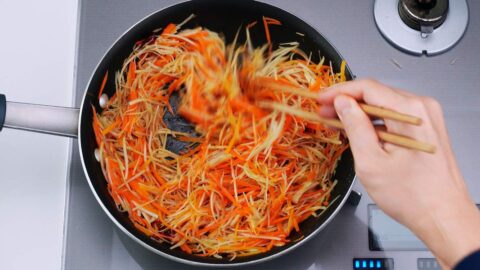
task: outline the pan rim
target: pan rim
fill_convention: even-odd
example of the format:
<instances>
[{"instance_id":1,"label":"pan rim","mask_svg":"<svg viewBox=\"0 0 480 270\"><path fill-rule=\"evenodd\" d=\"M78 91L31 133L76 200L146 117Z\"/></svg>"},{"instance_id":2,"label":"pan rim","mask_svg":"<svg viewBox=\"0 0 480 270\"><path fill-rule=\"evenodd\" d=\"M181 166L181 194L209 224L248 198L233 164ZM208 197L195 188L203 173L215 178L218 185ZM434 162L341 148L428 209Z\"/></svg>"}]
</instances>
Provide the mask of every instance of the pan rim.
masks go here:
<instances>
[{"instance_id":1,"label":"pan rim","mask_svg":"<svg viewBox=\"0 0 480 270\"><path fill-rule=\"evenodd\" d=\"M177 3L172 4L156 10L141 18L121 34L108 48L97 63L86 85L80 106L80 121L78 121L78 148L83 171L87 180L89 186L96 200L105 213L113 223L119 229L127 236L143 247L150 251L167 259L181 263L194 266L218 268L223 267L233 267L246 266L268 261L282 256L299 247L314 237L328 225L343 207L349 196L357 179L356 173L353 177L352 181L343 198L327 219L310 234L294 244L283 250L264 257L242 262L222 263L213 263L194 261L168 254L150 245L133 234L118 221L103 202L92 183L84 158L82 148L82 123L84 120L82 116L84 112L88 89L100 66L103 62L107 55L117 43L133 29L156 14L169 8L198 0L183 0ZM342 59L345 59L339 52L337 48L315 27L310 24L301 16L264 2L257 0L249 0L252 2L256 2L263 5L278 9L298 19L314 30L318 34L330 45L338 56ZM349 67L347 61L346 70L355 78Z\"/></svg>"}]
</instances>

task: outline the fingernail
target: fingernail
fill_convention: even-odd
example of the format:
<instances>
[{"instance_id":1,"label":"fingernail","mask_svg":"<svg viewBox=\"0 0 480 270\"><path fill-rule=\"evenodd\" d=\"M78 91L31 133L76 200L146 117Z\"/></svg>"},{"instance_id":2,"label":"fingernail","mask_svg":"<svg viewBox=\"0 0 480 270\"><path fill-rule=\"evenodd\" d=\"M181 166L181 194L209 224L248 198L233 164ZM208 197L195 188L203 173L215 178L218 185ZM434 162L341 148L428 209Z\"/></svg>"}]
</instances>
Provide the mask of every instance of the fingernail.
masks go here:
<instances>
[{"instance_id":1,"label":"fingernail","mask_svg":"<svg viewBox=\"0 0 480 270\"><path fill-rule=\"evenodd\" d=\"M342 115L348 113L352 106L351 107L351 102L348 97L343 96L339 95L341 96L337 96L334 101L334 105L337 112Z\"/></svg>"}]
</instances>

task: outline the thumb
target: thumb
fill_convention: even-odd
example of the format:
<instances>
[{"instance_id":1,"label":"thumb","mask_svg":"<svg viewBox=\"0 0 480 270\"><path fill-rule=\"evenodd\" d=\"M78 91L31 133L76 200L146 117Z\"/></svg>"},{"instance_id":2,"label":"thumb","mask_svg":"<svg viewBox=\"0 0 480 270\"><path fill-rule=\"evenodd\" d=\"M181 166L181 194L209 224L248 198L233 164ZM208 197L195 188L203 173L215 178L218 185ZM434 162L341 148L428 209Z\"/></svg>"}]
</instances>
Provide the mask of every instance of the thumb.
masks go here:
<instances>
[{"instance_id":1,"label":"thumb","mask_svg":"<svg viewBox=\"0 0 480 270\"><path fill-rule=\"evenodd\" d=\"M340 95L334 98L334 105L338 115L343 124L354 156L357 160L366 158L370 156L379 154L382 150L379 144L379 140L372 123L367 115L361 109L356 100L348 96Z\"/></svg>"}]
</instances>

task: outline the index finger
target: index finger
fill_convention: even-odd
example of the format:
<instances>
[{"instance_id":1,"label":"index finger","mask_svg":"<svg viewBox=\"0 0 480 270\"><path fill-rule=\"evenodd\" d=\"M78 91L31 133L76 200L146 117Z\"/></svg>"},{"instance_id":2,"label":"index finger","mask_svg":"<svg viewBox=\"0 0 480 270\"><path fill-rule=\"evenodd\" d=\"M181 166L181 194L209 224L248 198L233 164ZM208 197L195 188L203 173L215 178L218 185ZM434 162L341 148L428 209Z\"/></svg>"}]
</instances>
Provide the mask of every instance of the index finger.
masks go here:
<instances>
[{"instance_id":1,"label":"index finger","mask_svg":"<svg viewBox=\"0 0 480 270\"><path fill-rule=\"evenodd\" d=\"M399 108L398 104L401 103L408 102L408 96L374 80L368 79L363 79L359 80L351 81L331 86L319 95L318 100L321 104L329 105L333 104L335 97L339 95L347 95L352 97L357 100L362 100L366 103L371 105L395 109Z\"/></svg>"}]
</instances>

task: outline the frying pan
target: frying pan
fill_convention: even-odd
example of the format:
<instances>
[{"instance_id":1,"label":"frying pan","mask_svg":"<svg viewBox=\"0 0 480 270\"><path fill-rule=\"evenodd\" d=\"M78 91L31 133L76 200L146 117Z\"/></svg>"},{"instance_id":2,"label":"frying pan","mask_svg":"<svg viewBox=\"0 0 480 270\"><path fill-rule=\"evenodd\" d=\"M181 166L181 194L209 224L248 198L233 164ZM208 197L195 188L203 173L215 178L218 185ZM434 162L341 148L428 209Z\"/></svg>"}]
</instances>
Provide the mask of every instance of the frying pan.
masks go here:
<instances>
[{"instance_id":1,"label":"frying pan","mask_svg":"<svg viewBox=\"0 0 480 270\"><path fill-rule=\"evenodd\" d=\"M5 96L0 94L0 128L5 127L78 138L82 165L92 192L100 205L116 226L127 235L141 245L157 254L182 263L212 267L217 266L229 266L250 264L268 260L284 254L309 240L332 220L346 201L351 191L355 176L352 155L349 150L343 154L333 177L339 181L332 193L332 198L339 197L318 217L311 217L300 224L300 233L294 232L289 236L292 241L281 247L276 247L268 252L252 256L236 258L233 262L226 258L200 257L188 254L178 249L171 250L169 244L158 242L146 236L135 228L126 214L118 210L107 189L107 182L94 153L97 147L92 126L93 115L91 105L95 106L97 111L101 111L98 100L98 92L105 73L113 74L120 69L124 61L131 52L135 42L150 37L154 31L172 22L179 23L192 14L197 16L183 28L202 26L222 34L228 43L232 42L239 28L255 21L261 22L263 15L282 21L282 26L271 27L272 42L275 48L282 43L296 41L300 42L300 48L307 53L312 52L312 61L319 61L319 55L324 56L332 65L335 70L339 70L342 58L335 48L317 31L299 18L285 11L270 5L252 0L236 1L210 0L195 0L181 3L153 13L137 23L128 30L114 43L101 60L92 75L82 101L80 108L55 107L6 101ZM265 34L261 23L251 29L252 42L256 47L266 43ZM115 93L115 83L114 76L109 76L104 92L110 97ZM184 125L182 118L174 116L169 119L170 127L174 129ZM173 140L169 146L177 152L182 146ZM347 79L352 79L351 71L347 66L346 73ZM240 34L239 41L243 42L246 38Z\"/></svg>"}]
</instances>

